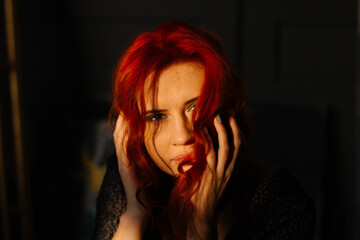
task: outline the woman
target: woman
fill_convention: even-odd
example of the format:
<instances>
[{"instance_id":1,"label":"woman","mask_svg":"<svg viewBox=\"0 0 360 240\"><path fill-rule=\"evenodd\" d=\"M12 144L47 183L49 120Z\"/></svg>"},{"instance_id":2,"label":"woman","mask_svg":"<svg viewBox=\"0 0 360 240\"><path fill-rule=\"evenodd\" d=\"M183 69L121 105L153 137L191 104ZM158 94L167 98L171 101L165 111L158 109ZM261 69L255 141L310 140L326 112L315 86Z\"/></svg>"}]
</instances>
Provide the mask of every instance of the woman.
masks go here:
<instances>
[{"instance_id":1,"label":"woman","mask_svg":"<svg viewBox=\"0 0 360 240\"><path fill-rule=\"evenodd\" d=\"M207 32L183 23L173 22L159 26L152 32L143 33L130 45L121 58L115 72L113 109L112 116L117 119L113 136L117 156L109 159L108 168L98 200L96 225L94 239L291 239L311 239L314 227L314 207L312 202L287 172L261 162L255 161L248 157L246 143L249 133L249 129L244 111L246 95L241 82L230 68L226 60L223 48L216 38Z\"/></svg>"}]
</instances>

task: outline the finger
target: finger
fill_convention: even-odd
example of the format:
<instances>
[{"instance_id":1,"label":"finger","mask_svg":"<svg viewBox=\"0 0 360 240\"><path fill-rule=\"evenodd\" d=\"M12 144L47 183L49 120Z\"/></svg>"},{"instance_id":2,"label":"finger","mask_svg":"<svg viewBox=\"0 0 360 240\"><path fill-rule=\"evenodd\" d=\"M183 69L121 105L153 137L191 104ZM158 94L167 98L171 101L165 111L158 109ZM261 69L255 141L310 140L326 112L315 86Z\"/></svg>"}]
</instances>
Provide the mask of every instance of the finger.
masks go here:
<instances>
[{"instance_id":1,"label":"finger","mask_svg":"<svg viewBox=\"0 0 360 240\"><path fill-rule=\"evenodd\" d=\"M234 152L230 163L226 170L225 175L226 178L229 178L232 174L241 145L242 142L241 137L241 132L237 124L236 120L232 117L230 117L229 122L229 123L233 136Z\"/></svg>"},{"instance_id":2,"label":"finger","mask_svg":"<svg viewBox=\"0 0 360 240\"><path fill-rule=\"evenodd\" d=\"M233 135L233 140L235 149L236 148L240 148L242 141L241 136L241 132L239 127L234 117L230 117L229 122Z\"/></svg>"},{"instance_id":3,"label":"finger","mask_svg":"<svg viewBox=\"0 0 360 240\"><path fill-rule=\"evenodd\" d=\"M219 148L218 151L218 157L216 171L217 175L219 178L223 177L226 164L227 160L229 156L229 145L226 130L222 122L220 115L218 115L214 120L214 125L218 135Z\"/></svg>"},{"instance_id":4,"label":"finger","mask_svg":"<svg viewBox=\"0 0 360 240\"><path fill-rule=\"evenodd\" d=\"M117 119L117 120L115 128L113 135L114 140L116 149L124 148L125 144L123 144L124 142L122 138L124 138L124 127L125 123L123 118L120 113Z\"/></svg>"},{"instance_id":5,"label":"finger","mask_svg":"<svg viewBox=\"0 0 360 240\"><path fill-rule=\"evenodd\" d=\"M209 144L208 148L208 152L206 158L208 166L211 170L213 172L215 171L216 163L216 152L215 152L211 138L206 127L204 129L205 135L207 139Z\"/></svg>"},{"instance_id":6,"label":"finger","mask_svg":"<svg viewBox=\"0 0 360 240\"><path fill-rule=\"evenodd\" d=\"M125 130L127 125L122 115L120 113L117 119L115 129L113 135L118 161L119 167L125 166L126 168L130 165L126 155L126 132Z\"/></svg>"},{"instance_id":7,"label":"finger","mask_svg":"<svg viewBox=\"0 0 360 240\"><path fill-rule=\"evenodd\" d=\"M118 137L123 136L125 121L123 117L120 112L120 114L118 116L116 123L115 129L113 135L114 139L118 140Z\"/></svg>"}]
</instances>

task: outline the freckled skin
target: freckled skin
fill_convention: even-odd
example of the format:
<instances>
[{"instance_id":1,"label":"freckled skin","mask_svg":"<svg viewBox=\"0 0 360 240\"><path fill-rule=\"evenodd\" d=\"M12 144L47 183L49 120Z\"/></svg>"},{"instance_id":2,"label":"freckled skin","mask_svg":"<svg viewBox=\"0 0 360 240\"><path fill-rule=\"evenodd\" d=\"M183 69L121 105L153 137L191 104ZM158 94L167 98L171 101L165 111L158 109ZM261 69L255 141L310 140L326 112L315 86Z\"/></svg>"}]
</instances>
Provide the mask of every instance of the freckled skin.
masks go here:
<instances>
[{"instance_id":1,"label":"freckled skin","mask_svg":"<svg viewBox=\"0 0 360 240\"><path fill-rule=\"evenodd\" d=\"M179 162L174 160L185 154L191 154L194 146L194 138L191 120L194 107L199 96L205 79L204 65L192 62L173 64L161 72L159 77L156 103L152 100L153 92L146 86L150 86L151 74L145 87L146 126L144 136L145 147L155 164L163 171L170 175L176 176L178 173L177 169ZM212 120L217 133L218 147L216 152L211 143L206 158L207 163L199 181L199 189L192 195L190 200L194 207L193 223L198 235L194 238L212 239L216 236L223 240L234 220L235 201L231 201L226 207L229 211L217 212L218 204L234 168L241 144L240 131L235 119L231 117L227 120L231 130L231 143L234 148L229 149L229 138L224 125L216 117ZM127 128L121 113L117 121L114 136L120 174L123 181L128 205L125 212L120 218L120 223L113 239L141 239L141 235L145 217L144 212L136 198L136 194L139 184L131 164L126 157L125 144L122 137ZM192 239L194 234L189 231L187 238Z\"/></svg>"},{"instance_id":2,"label":"freckled skin","mask_svg":"<svg viewBox=\"0 0 360 240\"><path fill-rule=\"evenodd\" d=\"M178 172L177 167L179 163L174 159L184 154L191 152L193 148L194 140L192 129L191 119L193 107L196 103L196 98L199 97L205 78L205 73L203 65L199 63L189 62L185 62L172 65L164 70L159 77L157 99L154 107L152 104L152 92L148 90L145 96L145 102L147 114L147 120L145 134L145 145L149 154L157 166L163 171L171 175L176 175ZM155 131L157 123L159 128ZM149 112L156 110L156 112Z\"/></svg>"}]
</instances>

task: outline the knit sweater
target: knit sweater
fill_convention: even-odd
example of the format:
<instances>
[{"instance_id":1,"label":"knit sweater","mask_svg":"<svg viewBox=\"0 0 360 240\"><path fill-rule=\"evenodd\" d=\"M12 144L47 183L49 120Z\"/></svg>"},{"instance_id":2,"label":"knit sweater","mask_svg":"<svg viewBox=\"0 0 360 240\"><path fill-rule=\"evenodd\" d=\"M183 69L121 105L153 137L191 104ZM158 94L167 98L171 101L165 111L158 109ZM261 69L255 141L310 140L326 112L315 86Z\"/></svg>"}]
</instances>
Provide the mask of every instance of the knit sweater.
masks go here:
<instances>
[{"instance_id":1,"label":"knit sweater","mask_svg":"<svg viewBox=\"0 0 360 240\"><path fill-rule=\"evenodd\" d=\"M268 240L279 239L283 240L292 239L312 239L315 225L315 207L313 202L288 171L279 169L272 172L263 178L255 189L249 199L249 203L247 207L247 215L246 219L240 218L236 221L232 228L226 237L226 240L242 239L261 240L265 239ZM124 191L118 170L116 156L110 158L107 162L107 170L97 200L97 210L93 240L110 240L113 236L118 226L121 214L125 211L126 205L126 201Z\"/></svg>"}]
</instances>

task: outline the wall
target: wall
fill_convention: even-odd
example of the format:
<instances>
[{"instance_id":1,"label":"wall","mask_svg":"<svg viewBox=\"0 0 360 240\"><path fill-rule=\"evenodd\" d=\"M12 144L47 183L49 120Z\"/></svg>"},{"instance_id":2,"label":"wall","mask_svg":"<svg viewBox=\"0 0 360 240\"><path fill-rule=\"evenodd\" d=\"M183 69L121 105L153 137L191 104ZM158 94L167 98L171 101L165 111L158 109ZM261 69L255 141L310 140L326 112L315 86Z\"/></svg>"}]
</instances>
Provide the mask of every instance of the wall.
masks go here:
<instances>
[{"instance_id":1,"label":"wall","mask_svg":"<svg viewBox=\"0 0 360 240\"><path fill-rule=\"evenodd\" d=\"M315 200L318 207L318 218L317 239L353 239L354 226L352 222L354 202L354 122L355 48L356 3L352 0L342 1L265 1L261 0L223 1L141 1L29 1L19 0L19 13L27 130L34 209L36 239L48 239L50 233L53 239L82 239L81 216L84 173L81 150L88 123L106 118L111 98L111 74L116 60L126 43L142 31L151 29L156 25L166 20L181 20L205 27L219 34L223 40L230 58L242 71L249 90L249 114L254 123L253 151L255 156L291 170Z\"/></svg>"}]
</instances>

